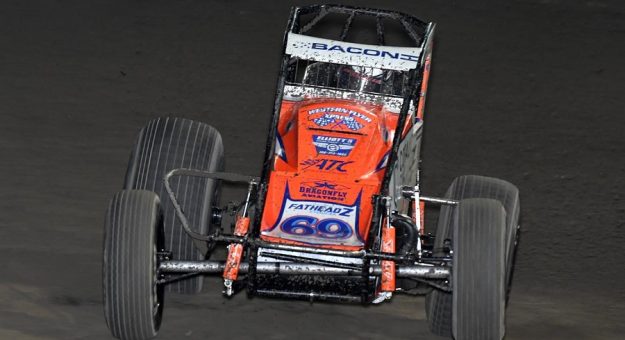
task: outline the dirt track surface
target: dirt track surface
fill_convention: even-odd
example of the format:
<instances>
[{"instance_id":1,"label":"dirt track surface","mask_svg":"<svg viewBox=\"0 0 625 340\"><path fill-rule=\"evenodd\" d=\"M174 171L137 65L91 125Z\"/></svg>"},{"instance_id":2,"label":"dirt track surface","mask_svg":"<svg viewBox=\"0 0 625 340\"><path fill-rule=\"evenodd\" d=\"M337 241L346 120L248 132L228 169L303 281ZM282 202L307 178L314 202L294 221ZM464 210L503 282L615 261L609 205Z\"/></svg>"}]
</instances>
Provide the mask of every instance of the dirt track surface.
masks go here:
<instances>
[{"instance_id":1,"label":"dirt track surface","mask_svg":"<svg viewBox=\"0 0 625 340\"><path fill-rule=\"evenodd\" d=\"M103 214L109 198L121 187L130 148L140 127L153 116L174 115L205 121L221 130L226 148L228 171L258 174L266 126L271 109L282 35L291 3L238 1L145 1L134 2L82 1L4 1L0 6L0 211L0 339L108 339L101 304L101 245ZM442 194L455 175L475 173L504 178L518 185L522 195L522 237L507 318L507 339L621 339L624 332L625 302L625 207L624 68L625 8L616 1L575 1L545 0L502 3L425 1L421 2L384 1L382 5L369 1L358 4L398 9L438 23L432 78L427 109L424 152L424 191L432 195ZM332 338L435 339L426 328L423 298L400 297L381 306L361 307L246 298L222 299L219 280L212 280L200 296L168 296L160 339L253 339Z\"/></svg>"}]
</instances>

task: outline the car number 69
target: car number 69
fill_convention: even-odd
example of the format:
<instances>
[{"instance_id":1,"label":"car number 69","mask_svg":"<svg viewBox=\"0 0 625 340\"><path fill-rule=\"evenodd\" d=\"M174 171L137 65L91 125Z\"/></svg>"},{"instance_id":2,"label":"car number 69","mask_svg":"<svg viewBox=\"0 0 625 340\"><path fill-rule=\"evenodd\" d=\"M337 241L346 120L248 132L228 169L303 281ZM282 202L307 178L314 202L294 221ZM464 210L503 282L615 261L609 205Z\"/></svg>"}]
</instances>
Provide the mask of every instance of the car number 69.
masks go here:
<instances>
[{"instance_id":1,"label":"car number 69","mask_svg":"<svg viewBox=\"0 0 625 340\"><path fill-rule=\"evenodd\" d=\"M350 237L352 234L352 229L349 224L342 220L331 218L320 220L314 217L308 216L293 216L286 219L280 226L281 230L288 234L304 236L314 235L319 237L335 239L341 239Z\"/></svg>"}]
</instances>

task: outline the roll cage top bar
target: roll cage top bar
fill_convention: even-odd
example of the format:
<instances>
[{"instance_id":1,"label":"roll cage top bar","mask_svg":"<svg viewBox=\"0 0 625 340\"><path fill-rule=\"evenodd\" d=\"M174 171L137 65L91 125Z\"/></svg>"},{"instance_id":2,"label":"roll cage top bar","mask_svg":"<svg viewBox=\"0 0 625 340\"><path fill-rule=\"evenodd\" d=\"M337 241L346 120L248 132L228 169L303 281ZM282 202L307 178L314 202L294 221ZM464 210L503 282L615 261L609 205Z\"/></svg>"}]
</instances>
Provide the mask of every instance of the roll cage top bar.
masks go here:
<instances>
[{"instance_id":1,"label":"roll cage top bar","mask_svg":"<svg viewBox=\"0 0 625 340\"><path fill-rule=\"evenodd\" d=\"M427 37L428 29L432 24L424 22L417 18L397 11L370 9L368 8L326 4L328 5L313 5L294 8L291 14L291 19L287 31L292 33L301 34L306 34L318 24L323 18L332 13L348 15L338 40L345 41L354 21L358 17L367 16L376 18L376 30L378 41L378 45L386 46L384 30L383 19L394 21L400 24L416 46L421 46ZM307 22L302 22L302 16L310 14L314 16Z\"/></svg>"}]
</instances>

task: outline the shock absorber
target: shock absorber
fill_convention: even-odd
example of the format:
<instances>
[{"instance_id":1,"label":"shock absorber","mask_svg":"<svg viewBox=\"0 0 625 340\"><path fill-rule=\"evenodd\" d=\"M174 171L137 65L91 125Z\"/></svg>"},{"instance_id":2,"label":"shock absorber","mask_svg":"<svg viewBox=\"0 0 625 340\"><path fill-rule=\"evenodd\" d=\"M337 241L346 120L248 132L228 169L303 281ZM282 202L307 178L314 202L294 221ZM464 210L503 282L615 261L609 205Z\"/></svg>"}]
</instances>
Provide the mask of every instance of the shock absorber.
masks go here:
<instances>
[{"instance_id":1,"label":"shock absorber","mask_svg":"<svg viewBox=\"0 0 625 340\"><path fill-rule=\"evenodd\" d=\"M385 253L395 254L396 250L396 236L395 229L392 225L390 219L391 215L390 206L390 197L385 197L385 202L386 214L383 227L382 228L382 240L381 251ZM396 280L395 262L390 260L381 260L381 267L382 272L381 279L381 290L388 293L387 298L390 298L396 287Z\"/></svg>"},{"instance_id":2,"label":"shock absorber","mask_svg":"<svg viewBox=\"0 0 625 340\"><path fill-rule=\"evenodd\" d=\"M237 280L238 276L239 268L243 254L243 245L239 243L228 244L228 254L223 274L225 291L223 292L227 296L232 296L234 293L233 286L233 282ZM249 185L246 198L241 215L236 215L234 235L243 237L247 235L250 223L249 212L248 213L252 192L257 184L253 179Z\"/></svg>"},{"instance_id":3,"label":"shock absorber","mask_svg":"<svg viewBox=\"0 0 625 340\"><path fill-rule=\"evenodd\" d=\"M422 243L421 236L425 235L424 221L425 211L425 202L421 199L420 195L419 182L419 172L417 172L417 184L413 187L406 186L402 188L402 194L405 198L410 200L412 216L411 217L416 226L419 233L418 241L416 247L417 253L420 259L422 255Z\"/></svg>"}]
</instances>

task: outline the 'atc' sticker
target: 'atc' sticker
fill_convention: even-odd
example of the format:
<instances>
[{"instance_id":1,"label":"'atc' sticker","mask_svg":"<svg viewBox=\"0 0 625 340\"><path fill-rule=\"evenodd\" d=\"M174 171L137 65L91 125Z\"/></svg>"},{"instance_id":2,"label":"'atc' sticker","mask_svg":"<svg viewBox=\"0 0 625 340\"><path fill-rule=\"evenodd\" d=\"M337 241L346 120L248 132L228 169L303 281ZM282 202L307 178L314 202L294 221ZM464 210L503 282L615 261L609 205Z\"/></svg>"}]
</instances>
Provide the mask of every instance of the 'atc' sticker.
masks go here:
<instances>
[{"instance_id":1,"label":"'atc' sticker","mask_svg":"<svg viewBox=\"0 0 625 340\"><path fill-rule=\"evenodd\" d=\"M354 163L354 161L345 161L329 159L308 159L300 163L302 170L307 170L312 168L313 170L317 169L323 171L327 171L346 172L350 164Z\"/></svg>"}]
</instances>

